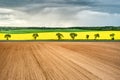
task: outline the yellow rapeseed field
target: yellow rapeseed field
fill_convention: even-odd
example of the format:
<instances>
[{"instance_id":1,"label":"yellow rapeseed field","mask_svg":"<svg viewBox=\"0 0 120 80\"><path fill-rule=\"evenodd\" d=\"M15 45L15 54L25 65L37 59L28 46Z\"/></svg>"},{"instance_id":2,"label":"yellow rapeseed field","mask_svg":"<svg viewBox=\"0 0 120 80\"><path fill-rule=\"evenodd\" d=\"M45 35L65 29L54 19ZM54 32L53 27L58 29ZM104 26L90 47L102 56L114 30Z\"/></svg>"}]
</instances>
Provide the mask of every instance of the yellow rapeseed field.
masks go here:
<instances>
[{"instance_id":1,"label":"yellow rapeseed field","mask_svg":"<svg viewBox=\"0 0 120 80\"><path fill-rule=\"evenodd\" d=\"M114 38L116 39L114 40L120 40L120 31L93 31L91 32L72 32L72 33L76 33L77 35L78 36L74 38L77 39L86 39L86 35L89 35L89 39L94 39L94 34L98 34L97 33L101 36L97 39L111 39L110 34L114 33L115 34ZM12 37L8 39L10 40L34 40L33 35L32 37L33 33L28 33L26 34L10 34L11 36ZM59 32L43 32L45 33L38 33L39 35L39 37L37 37L37 40L48 40L52 39L56 40L59 38L56 36L57 35L55 34ZM71 32L60 32L59 33L63 34L64 37L61 39L71 39L70 34ZM6 35L4 33L0 33L0 40L5 40L7 39L3 36Z\"/></svg>"}]
</instances>

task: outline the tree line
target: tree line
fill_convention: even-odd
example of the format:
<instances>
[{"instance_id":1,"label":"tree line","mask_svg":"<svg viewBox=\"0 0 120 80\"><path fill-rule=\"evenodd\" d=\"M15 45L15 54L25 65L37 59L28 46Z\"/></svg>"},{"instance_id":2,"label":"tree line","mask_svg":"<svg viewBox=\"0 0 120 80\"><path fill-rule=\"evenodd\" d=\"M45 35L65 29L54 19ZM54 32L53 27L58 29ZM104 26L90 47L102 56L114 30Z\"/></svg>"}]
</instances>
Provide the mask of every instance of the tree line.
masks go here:
<instances>
[{"instance_id":1,"label":"tree line","mask_svg":"<svg viewBox=\"0 0 120 80\"><path fill-rule=\"evenodd\" d=\"M57 38L58 40L62 40L64 36L62 33L56 33ZM76 40L74 39L79 35L76 33L71 33L69 34L72 40ZM35 39L33 40L37 40L37 39L39 36L39 34L37 33L35 33L31 36ZM8 39L12 37L11 34L6 34L5 33L4 38L6 38L6 40L10 40ZM97 40L100 36L100 34L98 33L96 34L94 34L94 40ZM112 33L109 35L111 38L111 40L114 40L115 35L116 34ZM90 36L89 34L86 34L86 40L89 40Z\"/></svg>"},{"instance_id":2,"label":"tree line","mask_svg":"<svg viewBox=\"0 0 120 80\"><path fill-rule=\"evenodd\" d=\"M104 30L102 31L114 30L119 31L120 30L120 26L105 26L99 27L101 26L93 27L81 27L77 26L79 27L65 27L67 28L63 27L0 27L0 31L5 30L5 31L12 30L26 29L43 29L41 30L50 29L76 29L89 30Z\"/></svg>"},{"instance_id":3,"label":"tree line","mask_svg":"<svg viewBox=\"0 0 120 80\"><path fill-rule=\"evenodd\" d=\"M70 33L70 36L72 40L75 40L75 37L77 37L77 34L75 33ZM62 40L63 36L64 38L63 34L59 33L56 34L56 35L58 38L58 40ZM94 34L94 40L97 40L100 36L100 34L96 33L98 34ZM109 35L111 38L111 40L114 40L115 34L113 33ZM89 40L90 35L87 34L86 37L87 40Z\"/></svg>"}]
</instances>

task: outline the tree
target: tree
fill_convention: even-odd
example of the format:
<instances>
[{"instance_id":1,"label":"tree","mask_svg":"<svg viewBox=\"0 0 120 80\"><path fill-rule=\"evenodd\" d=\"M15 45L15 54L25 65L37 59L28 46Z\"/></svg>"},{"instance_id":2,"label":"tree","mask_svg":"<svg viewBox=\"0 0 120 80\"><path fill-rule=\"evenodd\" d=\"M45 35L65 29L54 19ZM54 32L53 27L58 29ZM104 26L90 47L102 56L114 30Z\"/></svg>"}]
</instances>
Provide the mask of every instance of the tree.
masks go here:
<instances>
[{"instance_id":1,"label":"tree","mask_svg":"<svg viewBox=\"0 0 120 80\"><path fill-rule=\"evenodd\" d=\"M113 33L111 34L110 35L111 39L114 40L114 38L115 34Z\"/></svg>"},{"instance_id":2,"label":"tree","mask_svg":"<svg viewBox=\"0 0 120 80\"><path fill-rule=\"evenodd\" d=\"M87 41L89 39L89 35L87 33L86 37Z\"/></svg>"},{"instance_id":3,"label":"tree","mask_svg":"<svg viewBox=\"0 0 120 80\"><path fill-rule=\"evenodd\" d=\"M95 40L101 36L97 33L97 34L94 35L95 39L93 40Z\"/></svg>"},{"instance_id":4,"label":"tree","mask_svg":"<svg viewBox=\"0 0 120 80\"><path fill-rule=\"evenodd\" d=\"M58 37L58 41L59 40L63 39L61 38L64 37L61 33L57 33L56 36Z\"/></svg>"},{"instance_id":5,"label":"tree","mask_svg":"<svg viewBox=\"0 0 120 80\"><path fill-rule=\"evenodd\" d=\"M10 37L11 39L11 35L9 34L7 34L3 37L6 38L8 41Z\"/></svg>"},{"instance_id":6,"label":"tree","mask_svg":"<svg viewBox=\"0 0 120 80\"><path fill-rule=\"evenodd\" d=\"M77 34L75 33L70 33L71 38L74 40L75 38L76 36L77 38Z\"/></svg>"},{"instance_id":7,"label":"tree","mask_svg":"<svg viewBox=\"0 0 120 80\"><path fill-rule=\"evenodd\" d=\"M39 37L38 33L35 33L32 35L35 40L38 38L36 37Z\"/></svg>"}]
</instances>

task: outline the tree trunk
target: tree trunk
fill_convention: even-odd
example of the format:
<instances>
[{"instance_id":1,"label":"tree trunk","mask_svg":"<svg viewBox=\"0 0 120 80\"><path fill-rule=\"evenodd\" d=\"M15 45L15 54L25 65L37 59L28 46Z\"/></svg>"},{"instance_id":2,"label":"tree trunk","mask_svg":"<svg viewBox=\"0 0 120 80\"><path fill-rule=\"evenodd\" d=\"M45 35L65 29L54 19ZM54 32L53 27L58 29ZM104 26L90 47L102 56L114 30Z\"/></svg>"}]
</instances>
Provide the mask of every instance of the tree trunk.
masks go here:
<instances>
[{"instance_id":1,"label":"tree trunk","mask_svg":"<svg viewBox=\"0 0 120 80\"><path fill-rule=\"evenodd\" d=\"M33 38L36 40L36 37Z\"/></svg>"},{"instance_id":2,"label":"tree trunk","mask_svg":"<svg viewBox=\"0 0 120 80\"><path fill-rule=\"evenodd\" d=\"M114 37L111 39L114 40Z\"/></svg>"},{"instance_id":3,"label":"tree trunk","mask_svg":"<svg viewBox=\"0 0 120 80\"><path fill-rule=\"evenodd\" d=\"M74 40L76 38L71 38Z\"/></svg>"},{"instance_id":4,"label":"tree trunk","mask_svg":"<svg viewBox=\"0 0 120 80\"><path fill-rule=\"evenodd\" d=\"M8 36L7 39L8 40L9 40Z\"/></svg>"}]
</instances>

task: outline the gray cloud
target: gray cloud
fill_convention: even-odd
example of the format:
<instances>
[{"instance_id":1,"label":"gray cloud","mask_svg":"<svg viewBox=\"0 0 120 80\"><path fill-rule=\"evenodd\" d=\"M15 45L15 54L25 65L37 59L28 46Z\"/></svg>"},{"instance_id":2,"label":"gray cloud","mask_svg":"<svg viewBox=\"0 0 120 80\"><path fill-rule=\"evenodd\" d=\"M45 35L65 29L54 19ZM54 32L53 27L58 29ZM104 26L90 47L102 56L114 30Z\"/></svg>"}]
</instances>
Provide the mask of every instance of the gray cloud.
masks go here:
<instances>
[{"instance_id":1,"label":"gray cloud","mask_svg":"<svg viewBox=\"0 0 120 80\"><path fill-rule=\"evenodd\" d=\"M93 1L87 0L0 0L0 6L7 7L16 7L20 6L18 7L27 5L32 4L37 4L35 3L39 4L37 3L41 4L45 3L46 4L52 3L55 4L59 4L63 5L61 4L74 5L88 5L93 4Z\"/></svg>"},{"instance_id":2,"label":"gray cloud","mask_svg":"<svg viewBox=\"0 0 120 80\"><path fill-rule=\"evenodd\" d=\"M24 9L22 10L29 12L33 12L33 14L35 10L35 12L38 11L43 10L45 8L50 7L48 8L52 7L50 8L57 7L70 7L68 8L80 7L81 9L81 5L83 7L89 7L89 9L93 10L106 12L113 13L120 13L119 6L120 8L120 1L118 0L0 0L0 7L9 8L11 8L16 9L16 8L21 10Z\"/></svg>"},{"instance_id":3,"label":"gray cloud","mask_svg":"<svg viewBox=\"0 0 120 80\"><path fill-rule=\"evenodd\" d=\"M81 26L85 25L89 26L90 25L94 26L95 25L120 25L120 23L118 22L120 19L120 13L119 9L120 5L120 1L118 0L0 0L0 25L4 25L27 26L72 26L81 25Z\"/></svg>"}]
</instances>

